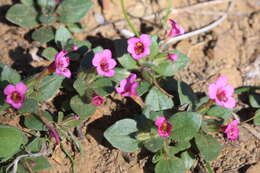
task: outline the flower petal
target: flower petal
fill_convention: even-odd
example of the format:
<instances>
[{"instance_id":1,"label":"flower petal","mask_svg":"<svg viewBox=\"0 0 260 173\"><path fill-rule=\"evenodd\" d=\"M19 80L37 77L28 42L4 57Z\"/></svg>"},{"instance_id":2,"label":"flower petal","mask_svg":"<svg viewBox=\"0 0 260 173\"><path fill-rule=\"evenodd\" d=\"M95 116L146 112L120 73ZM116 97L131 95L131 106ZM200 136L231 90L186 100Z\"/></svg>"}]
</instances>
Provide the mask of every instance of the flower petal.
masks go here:
<instances>
[{"instance_id":1,"label":"flower petal","mask_svg":"<svg viewBox=\"0 0 260 173\"><path fill-rule=\"evenodd\" d=\"M23 95L27 92L28 88L27 87L23 82L20 82L16 84L16 90L22 95Z\"/></svg>"},{"instance_id":2,"label":"flower petal","mask_svg":"<svg viewBox=\"0 0 260 173\"><path fill-rule=\"evenodd\" d=\"M11 84L9 84L5 87L4 92L4 94L7 95L11 95L13 91L14 92L16 90L15 86Z\"/></svg>"}]
</instances>

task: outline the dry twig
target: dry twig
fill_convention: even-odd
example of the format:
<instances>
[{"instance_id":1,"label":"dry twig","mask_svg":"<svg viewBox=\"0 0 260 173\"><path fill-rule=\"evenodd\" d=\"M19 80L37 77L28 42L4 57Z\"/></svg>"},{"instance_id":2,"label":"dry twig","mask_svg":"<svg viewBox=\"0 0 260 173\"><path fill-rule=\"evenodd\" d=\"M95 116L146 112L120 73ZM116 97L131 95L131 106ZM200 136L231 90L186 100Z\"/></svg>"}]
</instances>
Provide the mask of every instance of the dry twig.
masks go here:
<instances>
[{"instance_id":1,"label":"dry twig","mask_svg":"<svg viewBox=\"0 0 260 173\"><path fill-rule=\"evenodd\" d=\"M16 173L17 171L19 161L23 158L28 157L37 157L46 156L50 154L49 152L39 152L41 153L26 154L18 156L18 157L7 167L6 172L8 172L12 166L13 168L11 172L12 173Z\"/></svg>"},{"instance_id":2,"label":"dry twig","mask_svg":"<svg viewBox=\"0 0 260 173\"><path fill-rule=\"evenodd\" d=\"M260 140L260 133L250 126L249 124L243 123L242 126L243 127L245 128L250 132L257 138Z\"/></svg>"}]
</instances>

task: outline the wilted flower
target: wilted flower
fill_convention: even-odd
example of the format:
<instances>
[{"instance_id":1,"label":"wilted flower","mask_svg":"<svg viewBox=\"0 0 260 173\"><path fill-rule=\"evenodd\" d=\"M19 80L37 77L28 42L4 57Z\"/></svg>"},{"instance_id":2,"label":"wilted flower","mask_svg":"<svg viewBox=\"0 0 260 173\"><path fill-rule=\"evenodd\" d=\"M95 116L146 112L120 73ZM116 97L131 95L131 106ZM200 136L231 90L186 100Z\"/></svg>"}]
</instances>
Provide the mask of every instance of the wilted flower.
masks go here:
<instances>
[{"instance_id":1,"label":"wilted flower","mask_svg":"<svg viewBox=\"0 0 260 173\"><path fill-rule=\"evenodd\" d=\"M168 59L172 61L176 61L178 59L178 55L173 53L169 53L168 55Z\"/></svg>"},{"instance_id":2,"label":"wilted flower","mask_svg":"<svg viewBox=\"0 0 260 173\"><path fill-rule=\"evenodd\" d=\"M54 64L55 68L55 73L58 75L62 75L68 78L72 77L71 76L71 72L67 67L70 65L70 61L69 57L65 56L68 52L65 50L60 51L57 55L56 55Z\"/></svg>"},{"instance_id":3,"label":"wilted flower","mask_svg":"<svg viewBox=\"0 0 260 173\"><path fill-rule=\"evenodd\" d=\"M6 88L4 90L4 94L6 95L6 99L5 101L9 104L13 106L14 108L19 109L23 104L25 100L25 95L27 91L27 88L25 84L21 82L20 82L15 85L10 84L6 86Z\"/></svg>"},{"instance_id":4,"label":"wilted flower","mask_svg":"<svg viewBox=\"0 0 260 173\"><path fill-rule=\"evenodd\" d=\"M94 95L91 100L92 104L97 105L95 106L100 106L101 105L105 102L105 98L101 96L98 95Z\"/></svg>"},{"instance_id":5,"label":"wilted flower","mask_svg":"<svg viewBox=\"0 0 260 173\"><path fill-rule=\"evenodd\" d=\"M137 78L136 74L131 74L125 79L120 81L120 87L116 88L117 93L121 94L123 96L127 96L131 97L132 96L136 96L137 94L137 90L136 92L138 85L137 81L136 83L136 78Z\"/></svg>"},{"instance_id":6,"label":"wilted flower","mask_svg":"<svg viewBox=\"0 0 260 173\"><path fill-rule=\"evenodd\" d=\"M174 37L179 35L184 34L184 29L175 22L174 20L170 19L169 20L169 21L171 25L172 28L171 29L168 35L170 37Z\"/></svg>"},{"instance_id":7,"label":"wilted flower","mask_svg":"<svg viewBox=\"0 0 260 173\"><path fill-rule=\"evenodd\" d=\"M235 140L238 139L239 134L238 121L239 120L234 120L229 124L227 125L224 132L227 134L227 138L231 140Z\"/></svg>"},{"instance_id":8,"label":"wilted flower","mask_svg":"<svg viewBox=\"0 0 260 173\"><path fill-rule=\"evenodd\" d=\"M112 57L112 54L110 50L109 49L105 49L104 51L96 53L92 61L93 66L95 66L98 74L102 76L111 77L115 75L115 71L113 70L117 63L116 62Z\"/></svg>"},{"instance_id":9,"label":"wilted flower","mask_svg":"<svg viewBox=\"0 0 260 173\"><path fill-rule=\"evenodd\" d=\"M145 34L143 34L139 37L141 38L133 37L129 39L128 40L128 46L127 51L131 54L134 59L140 59L145 56L148 56L150 53L150 46L152 42L152 41L149 35Z\"/></svg>"},{"instance_id":10,"label":"wilted flower","mask_svg":"<svg viewBox=\"0 0 260 173\"><path fill-rule=\"evenodd\" d=\"M232 96L234 92L234 88L230 85L228 85L227 80L228 79L224 76L220 76L215 83L210 84L208 90L208 94L209 98L215 101L217 105L222 106L228 108L234 108L236 103L235 99Z\"/></svg>"},{"instance_id":11,"label":"wilted flower","mask_svg":"<svg viewBox=\"0 0 260 173\"><path fill-rule=\"evenodd\" d=\"M165 117L161 116L157 118L155 122L156 127L157 125L157 131L158 129L159 136L164 137L169 137L171 132L172 126L169 122L169 121L166 120Z\"/></svg>"}]
</instances>

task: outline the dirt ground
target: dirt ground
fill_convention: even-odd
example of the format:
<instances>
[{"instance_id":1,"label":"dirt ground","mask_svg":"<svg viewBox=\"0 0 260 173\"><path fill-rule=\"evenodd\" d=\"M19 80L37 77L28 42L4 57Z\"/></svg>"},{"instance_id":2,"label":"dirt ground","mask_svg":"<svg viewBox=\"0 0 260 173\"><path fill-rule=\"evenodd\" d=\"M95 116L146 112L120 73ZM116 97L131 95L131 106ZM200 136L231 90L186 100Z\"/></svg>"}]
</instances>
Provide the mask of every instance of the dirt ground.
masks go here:
<instances>
[{"instance_id":1,"label":"dirt ground","mask_svg":"<svg viewBox=\"0 0 260 173\"><path fill-rule=\"evenodd\" d=\"M260 0L233 0L227 19L214 29L204 33L175 43L172 47L177 49L188 55L191 60L189 67L177 75L176 77L190 84L196 92L205 92L207 87L208 82L213 80L220 74L224 74L229 77L230 82L234 87L260 85ZM82 173L153 173L153 167L150 163L151 158L149 153L145 151L133 153L125 153L115 149L110 146L103 136L104 130L113 123L115 119L119 119L121 113L132 113L122 106L118 105L118 100L123 100L115 96L108 100L105 105L101 107L95 116L95 120L83 129L87 136L81 141L85 152L83 156L76 155L77 160L76 162L77 172ZM169 8L174 9L169 16L174 19L189 32L207 25L219 18L222 13L226 11L229 5L227 0L217 0L213 1L201 0L173 0L170 7L167 0L132 0L126 2L127 9L136 26L144 33L157 33L163 40L170 26L166 23L162 25L160 19L155 14ZM28 30L14 25L5 20L4 16L7 10L13 2L10 0L0 0L0 62L10 65L25 76L29 75L38 71L45 65L44 61L39 62L32 59L32 53L39 45L28 38ZM260 142L250 130L260 133L260 128L256 127L249 123L246 127L240 127L241 134L239 140L235 142L226 141L221 135L217 136L223 145L223 150L220 156L212 164L216 173L260 173ZM96 5L91 11L81 22L84 27L84 32L75 34L76 39L91 41L93 45L102 45L106 48L111 48L109 43L114 40L125 36L123 30L129 28L123 19L120 9L119 0L103 0L103 5L101 1L95 1ZM49 159L53 167L43 172L46 173L71 173L71 167L70 162L61 151L58 147ZM247 117L252 116L247 112L241 112L238 116ZM203 169L196 172L203 172Z\"/></svg>"}]
</instances>

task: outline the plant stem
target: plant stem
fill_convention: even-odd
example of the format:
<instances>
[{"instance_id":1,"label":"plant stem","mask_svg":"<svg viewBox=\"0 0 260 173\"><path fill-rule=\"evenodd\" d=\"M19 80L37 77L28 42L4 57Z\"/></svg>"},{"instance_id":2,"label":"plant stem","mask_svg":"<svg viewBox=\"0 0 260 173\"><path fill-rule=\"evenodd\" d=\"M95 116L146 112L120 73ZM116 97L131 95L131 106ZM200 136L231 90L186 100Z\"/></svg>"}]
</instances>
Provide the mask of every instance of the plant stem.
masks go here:
<instances>
[{"instance_id":1,"label":"plant stem","mask_svg":"<svg viewBox=\"0 0 260 173\"><path fill-rule=\"evenodd\" d=\"M245 123L250 121L254 119L256 117L254 116L240 123Z\"/></svg>"},{"instance_id":2,"label":"plant stem","mask_svg":"<svg viewBox=\"0 0 260 173\"><path fill-rule=\"evenodd\" d=\"M213 100L209 99L208 102L205 103L200 106L199 107L196 112L200 114L205 114L214 102Z\"/></svg>"},{"instance_id":3,"label":"plant stem","mask_svg":"<svg viewBox=\"0 0 260 173\"><path fill-rule=\"evenodd\" d=\"M214 173L214 171L213 171L211 166L210 166L209 162L206 162L205 165L207 169L208 173Z\"/></svg>"},{"instance_id":4,"label":"plant stem","mask_svg":"<svg viewBox=\"0 0 260 173\"><path fill-rule=\"evenodd\" d=\"M121 8L125 19L132 31L138 38L139 36L139 34L134 26L130 20L127 14L125 7L124 0L120 0Z\"/></svg>"},{"instance_id":5,"label":"plant stem","mask_svg":"<svg viewBox=\"0 0 260 173\"><path fill-rule=\"evenodd\" d=\"M72 169L73 173L76 173L75 161L65 148L62 142L61 145L60 144L62 150L69 159L71 161Z\"/></svg>"}]
</instances>

